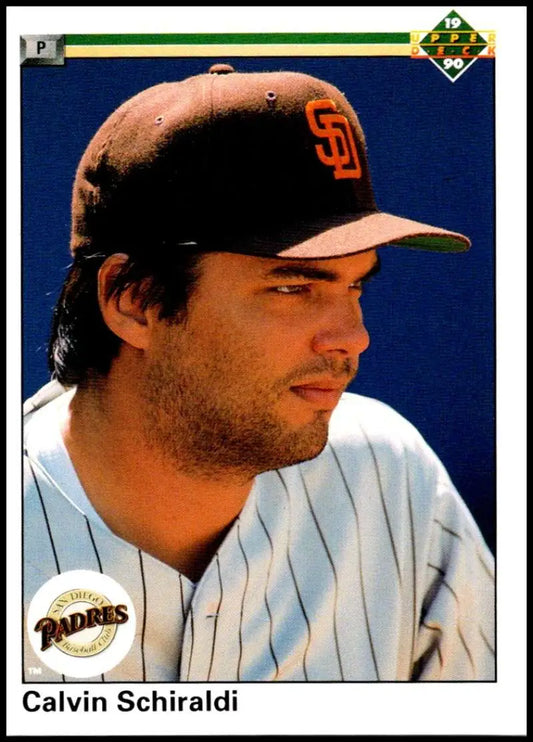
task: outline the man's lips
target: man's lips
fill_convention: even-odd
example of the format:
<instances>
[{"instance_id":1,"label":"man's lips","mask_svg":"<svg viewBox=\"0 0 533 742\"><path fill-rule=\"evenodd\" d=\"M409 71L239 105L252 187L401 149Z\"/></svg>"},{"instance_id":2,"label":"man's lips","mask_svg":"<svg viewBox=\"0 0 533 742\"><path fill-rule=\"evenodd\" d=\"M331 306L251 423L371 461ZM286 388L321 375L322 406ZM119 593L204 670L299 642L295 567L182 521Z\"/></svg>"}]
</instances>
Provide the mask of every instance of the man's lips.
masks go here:
<instances>
[{"instance_id":1,"label":"man's lips","mask_svg":"<svg viewBox=\"0 0 533 742\"><path fill-rule=\"evenodd\" d=\"M291 386L291 391L306 401L314 404L318 404L322 409L331 409L336 406L345 388L345 384L340 385L334 382L319 382L318 381Z\"/></svg>"}]
</instances>

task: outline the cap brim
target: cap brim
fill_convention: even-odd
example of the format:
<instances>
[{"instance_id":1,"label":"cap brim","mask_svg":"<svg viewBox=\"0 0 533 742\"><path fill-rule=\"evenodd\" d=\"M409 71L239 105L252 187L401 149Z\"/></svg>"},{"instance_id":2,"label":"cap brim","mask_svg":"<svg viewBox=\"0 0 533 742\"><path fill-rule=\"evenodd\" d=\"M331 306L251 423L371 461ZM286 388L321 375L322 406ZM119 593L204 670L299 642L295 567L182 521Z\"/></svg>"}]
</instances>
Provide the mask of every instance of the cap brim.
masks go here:
<instances>
[{"instance_id":1,"label":"cap brim","mask_svg":"<svg viewBox=\"0 0 533 742\"><path fill-rule=\"evenodd\" d=\"M353 254L382 246L395 245L417 249L441 252L461 252L469 249L471 244L469 239L461 234L416 221L381 212L373 212L365 215L344 216L332 221L330 217L327 222L303 223L285 229L282 234L264 236L247 241L246 248L234 246L239 252L248 252L253 254L308 259L330 258Z\"/></svg>"}]
</instances>

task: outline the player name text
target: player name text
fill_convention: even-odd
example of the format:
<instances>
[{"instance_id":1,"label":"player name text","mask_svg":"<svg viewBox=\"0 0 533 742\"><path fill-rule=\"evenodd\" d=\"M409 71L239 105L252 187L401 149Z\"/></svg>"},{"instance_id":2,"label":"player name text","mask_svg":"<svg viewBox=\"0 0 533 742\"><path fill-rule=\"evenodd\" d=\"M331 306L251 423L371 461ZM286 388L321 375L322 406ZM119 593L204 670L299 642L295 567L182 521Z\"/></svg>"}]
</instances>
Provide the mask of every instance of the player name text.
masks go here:
<instances>
[{"instance_id":1,"label":"player name text","mask_svg":"<svg viewBox=\"0 0 533 742\"><path fill-rule=\"evenodd\" d=\"M238 711L238 696L236 690L227 690L221 693L208 690L201 695L181 695L176 690L140 692L129 690L123 690L118 693L114 702L114 709L124 712L137 711L141 712L220 711ZM23 696L22 702L25 710L29 712L106 712L112 702L108 697L94 694L86 690L81 694L72 694L62 690L58 691L55 695L43 695L35 690L29 690Z\"/></svg>"}]
</instances>

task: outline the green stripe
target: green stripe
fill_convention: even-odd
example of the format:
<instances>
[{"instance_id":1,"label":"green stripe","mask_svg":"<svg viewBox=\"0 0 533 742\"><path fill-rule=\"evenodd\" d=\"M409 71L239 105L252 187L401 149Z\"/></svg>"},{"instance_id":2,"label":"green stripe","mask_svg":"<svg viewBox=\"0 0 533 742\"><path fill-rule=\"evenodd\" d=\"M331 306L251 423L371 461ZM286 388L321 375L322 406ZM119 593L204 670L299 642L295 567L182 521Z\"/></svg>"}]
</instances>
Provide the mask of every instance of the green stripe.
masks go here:
<instances>
[{"instance_id":1,"label":"green stripe","mask_svg":"<svg viewBox=\"0 0 533 742\"><path fill-rule=\"evenodd\" d=\"M410 40L408 31L399 33L241 33L219 34L214 33L196 34L66 34L65 41L66 46L114 45L155 45L178 44L326 44L409 44Z\"/></svg>"}]
</instances>

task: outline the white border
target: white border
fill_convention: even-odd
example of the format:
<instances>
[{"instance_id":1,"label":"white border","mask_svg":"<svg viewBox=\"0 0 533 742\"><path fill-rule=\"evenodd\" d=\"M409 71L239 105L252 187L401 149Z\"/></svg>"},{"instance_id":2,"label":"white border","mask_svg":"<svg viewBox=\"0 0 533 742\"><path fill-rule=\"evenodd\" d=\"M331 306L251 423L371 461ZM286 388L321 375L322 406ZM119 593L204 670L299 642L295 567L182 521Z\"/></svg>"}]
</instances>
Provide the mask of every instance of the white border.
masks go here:
<instances>
[{"instance_id":1,"label":"white border","mask_svg":"<svg viewBox=\"0 0 533 742\"><path fill-rule=\"evenodd\" d=\"M475 28L496 30L497 108L497 227L498 519L498 682L494 684L327 684L239 685L239 712L235 714L84 714L24 714L21 703L19 636L9 635L7 688L8 734L33 734L37 727L41 735L78 736L89 726L93 735L136 734L176 735L235 734L320 734L525 735L525 687L526 627L525 578L525 399L526 379L525 226L525 89L526 6L453 6ZM7 8L8 177L7 286L7 397L8 525L8 605L13 613L20 601L20 531L18 527L20 356L19 320L20 316L20 217L19 65L19 35L34 33L121 33L173 31L183 33L217 32L334 31L404 31L433 27L452 6L306 7L88 7L11 7ZM98 688L115 699L120 687ZM136 687L144 695L151 686Z\"/></svg>"}]
</instances>

